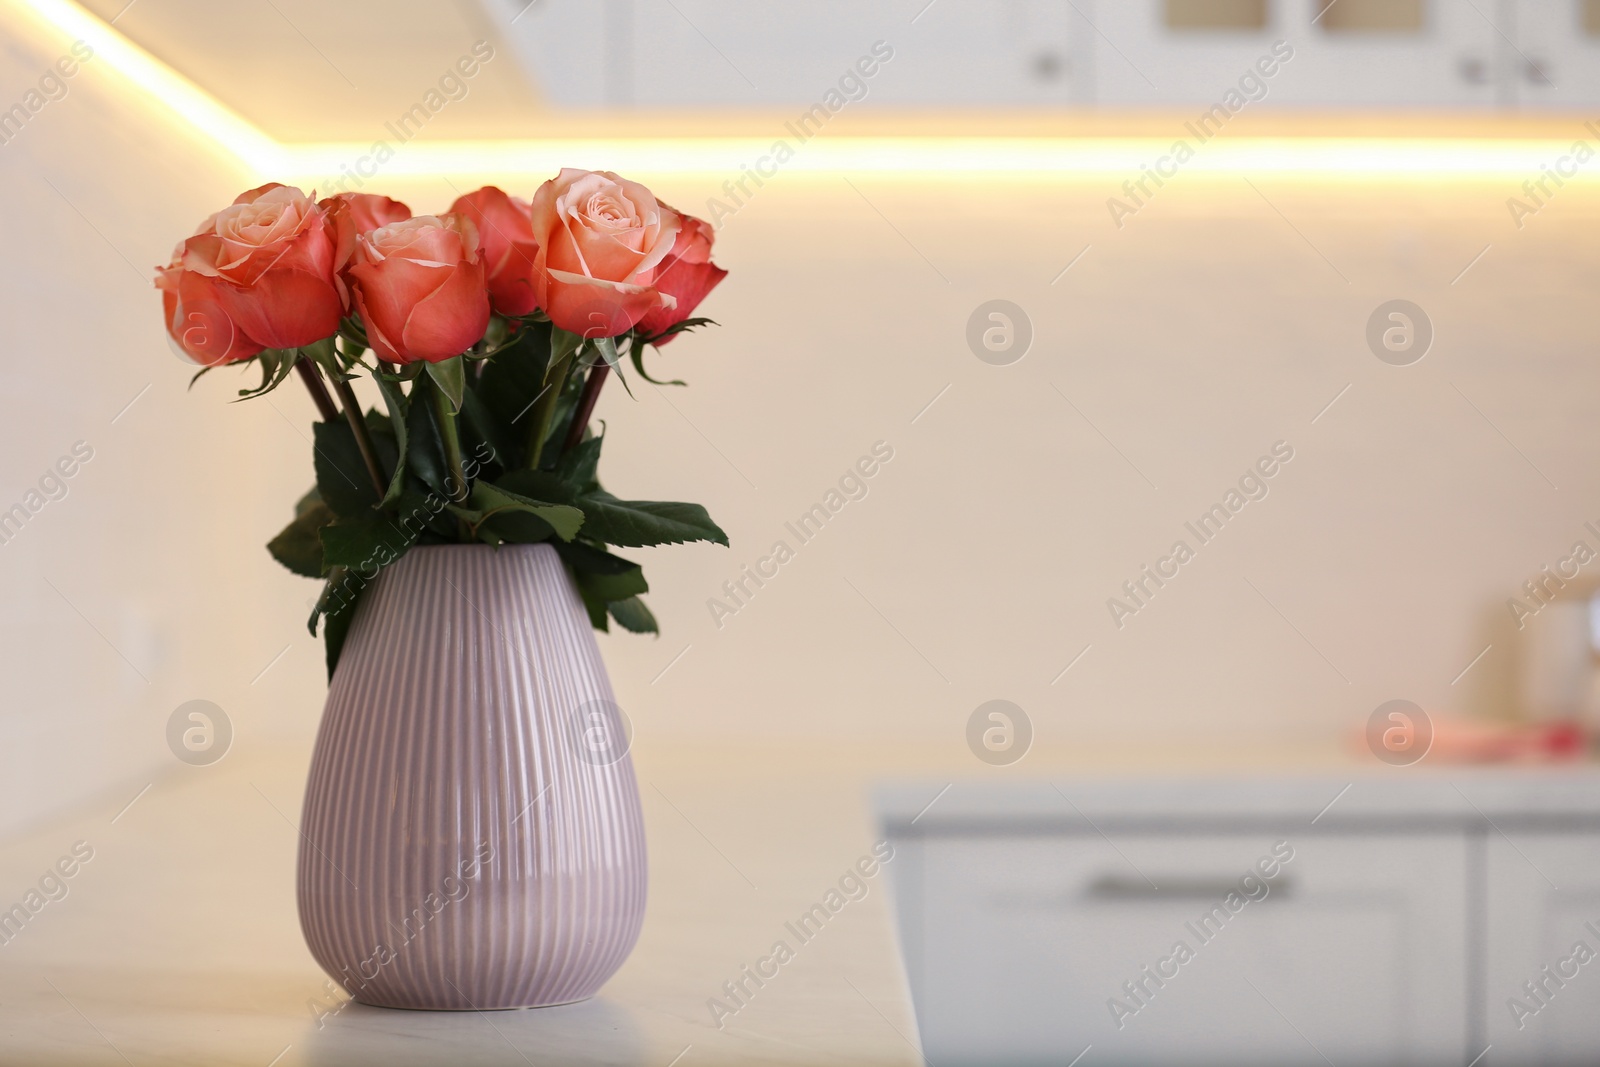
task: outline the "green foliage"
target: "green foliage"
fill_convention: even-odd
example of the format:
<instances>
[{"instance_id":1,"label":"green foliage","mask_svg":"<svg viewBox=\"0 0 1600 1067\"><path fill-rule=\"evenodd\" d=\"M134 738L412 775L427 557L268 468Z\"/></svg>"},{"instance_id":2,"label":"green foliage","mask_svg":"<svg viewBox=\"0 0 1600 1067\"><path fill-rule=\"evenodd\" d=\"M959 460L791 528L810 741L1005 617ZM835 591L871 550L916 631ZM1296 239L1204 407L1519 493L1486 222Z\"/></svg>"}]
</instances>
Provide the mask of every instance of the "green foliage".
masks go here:
<instances>
[{"instance_id":1,"label":"green foliage","mask_svg":"<svg viewBox=\"0 0 1600 1067\"><path fill-rule=\"evenodd\" d=\"M331 676L363 592L378 573L414 546L480 542L492 545L549 543L560 555L596 629L607 630L612 621L631 633L657 633L658 623L640 598L649 588L641 567L609 550L699 541L727 545L727 536L699 504L621 500L602 488L598 472L604 437L583 431L575 447L564 449L583 392L586 368L604 368L622 378L621 343L643 379L642 344L636 336L587 342L533 317L490 331L497 347L424 367L368 367L350 353L362 350L357 325L347 322L338 349L331 342L314 351L262 354L263 390L283 380L298 358L309 358L335 381L370 375L385 409L364 414L361 427L379 468L376 485L354 428L343 418L314 425L313 454L316 485L297 505L294 519L267 546L287 569L326 583L308 624L314 634L321 622Z\"/></svg>"}]
</instances>

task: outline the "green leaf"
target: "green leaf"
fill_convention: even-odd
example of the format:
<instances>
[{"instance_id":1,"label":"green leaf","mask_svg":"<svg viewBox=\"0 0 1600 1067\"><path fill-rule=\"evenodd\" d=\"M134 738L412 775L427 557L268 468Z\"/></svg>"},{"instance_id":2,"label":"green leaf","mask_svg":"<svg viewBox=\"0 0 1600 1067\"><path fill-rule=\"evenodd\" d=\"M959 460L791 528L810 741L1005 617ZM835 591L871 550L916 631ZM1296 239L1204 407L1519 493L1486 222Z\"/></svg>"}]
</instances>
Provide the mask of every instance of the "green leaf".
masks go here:
<instances>
[{"instance_id":1,"label":"green leaf","mask_svg":"<svg viewBox=\"0 0 1600 1067\"><path fill-rule=\"evenodd\" d=\"M646 339L648 343L653 344L663 339L707 325L717 325L714 320L704 317L693 317L681 321L671 326L652 337Z\"/></svg>"},{"instance_id":2,"label":"green leaf","mask_svg":"<svg viewBox=\"0 0 1600 1067\"><path fill-rule=\"evenodd\" d=\"M537 517L550 525L556 535L570 542L584 522L584 513L577 508L562 504L554 504L526 497L481 480L475 483L467 503L469 509L477 512L481 515L474 526L501 512L526 513Z\"/></svg>"},{"instance_id":3,"label":"green leaf","mask_svg":"<svg viewBox=\"0 0 1600 1067\"><path fill-rule=\"evenodd\" d=\"M668 385L677 386L686 386L687 383L680 379L664 380L655 379L645 370L643 362L643 354L647 344L636 339L630 347L630 356L636 372L646 381L658 386Z\"/></svg>"},{"instance_id":4,"label":"green leaf","mask_svg":"<svg viewBox=\"0 0 1600 1067\"><path fill-rule=\"evenodd\" d=\"M559 543L553 546L565 563L575 572L590 573L604 575L619 575L638 566L631 561L579 541Z\"/></svg>"},{"instance_id":5,"label":"green leaf","mask_svg":"<svg viewBox=\"0 0 1600 1067\"><path fill-rule=\"evenodd\" d=\"M727 535L712 520L702 506L689 503L619 500L608 493L597 491L583 496L577 502L584 512L584 534L589 539L624 547L642 547L651 545L705 541L728 545Z\"/></svg>"},{"instance_id":6,"label":"green leaf","mask_svg":"<svg viewBox=\"0 0 1600 1067\"><path fill-rule=\"evenodd\" d=\"M465 360L463 356L459 355L440 362L427 362L426 367L428 375L449 400L453 411L459 413L461 409L466 388Z\"/></svg>"},{"instance_id":7,"label":"green leaf","mask_svg":"<svg viewBox=\"0 0 1600 1067\"><path fill-rule=\"evenodd\" d=\"M542 323L524 323L518 331L515 340L488 360L474 389L496 420L518 447L515 455L508 456L507 466L523 466L521 443L528 438L533 403L543 389L550 348L552 327L547 321Z\"/></svg>"},{"instance_id":8,"label":"green leaf","mask_svg":"<svg viewBox=\"0 0 1600 1067\"><path fill-rule=\"evenodd\" d=\"M495 484L502 489L528 498L565 504L575 504L577 493L553 472L519 469L507 472L495 480Z\"/></svg>"},{"instance_id":9,"label":"green leaf","mask_svg":"<svg viewBox=\"0 0 1600 1067\"><path fill-rule=\"evenodd\" d=\"M379 502L351 428L346 419L313 425L314 459L317 487L324 502L340 517L359 516L370 512Z\"/></svg>"},{"instance_id":10,"label":"green leaf","mask_svg":"<svg viewBox=\"0 0 1600 1067\"><path fill-rule=\"evenodd\" d=\"M397 503L404 489L409 437L405 407L405 398L397 383L390 380L380 372L375 378L389 415L389 429L396 439L397 455L391 480L381 503L382 507L390 507Z\"/></svg>"},{"instance_id":11,"label":"green leaf","mask_svg":"<svg viewBox=\"0 0 1600 1067\"><path fill-rule=\"evenodd\" d=\"M267 547L275 559L292 572L311 578L320 578L324 574L323 551L319 535L320 530L334 521L334 514L313 490L297 505L297 517L268 543Z\"/></svg>"},{"instance_id":12,"label":"green leaf","mask_svg":"<svg viewBox=\"0 0 1600 1067\"><path fill-rule=\"evenodd\" d=\"M332 681L348 633L356 615L360 596L364 589L364 585L356 589L349 603L341 610L330 613L326 616L324 628L325 656L329 681Z\"/></svg>"},{"instance_id":13,"label":"green leaf","mask_svg":"<svg viewBox=\"0 0 1600 1067\"><path fill-rule=\"evenodd\" d=\"M586 609L593 627L603 632L609 632L608 615L608 603L603 598L579 585L578 591Z\"/></svg>"},{"instance_id":14,"label":"green leaf","mask_svg":"<svg viewBox=\"0 0 1600 1067\"><path fill-rule=\"evenodd\" d=\"M265 349L253 358L262 371L262 383L254 390L239 390L238 401L262 395L276 388L289 374L300 357L297 350Z\"/></svg>"},{"instance_id":15,"label":"green leaf","mask_svg":"<svg viewBox=\"0 0 1600 1067\"><path fill-rule=\"evenodd\" d=\"M575 492L582 493L592 489L596 486L597 471L604 435L597 435L582 441L571 449L562 454L556 465L555 474Z\"/></svg>"},{"instance_id":16,"label":"green leaf","mask_svg":"<svg viewBox=\"0 0 1600 1067\"><path fill-rule=\"evenodd\" d=\"M617 349L615 339L610 337L594 338L593 344L608 367L620 376L621 372L620 359Z\"/></svg>"},{"instance_id":17,"label":"green leaf","mask_svg":"<svg viewBox=\"0 0 1600 1067\"><path fill-rule=\"evenodd\" d=\"M446 468L442 441L432 411L430 391L433 387L431 380L419 376L415 381L409 399L406 423L408 440L407 465L409 472L417 477L425 487L441 497L445 496Z\"/></svg>"},{"instance_id":18,"label":"green leaf","mask_svg":"<svg viewBox=\"0 0 1600 1067\"><path fill-rule=\"evenodd\" d=\"M623 386L631 399L633 394L624 374L614 338L598 338L592 341L607 366Z\"/></svg>"},{"instance_id":19,"label":"green leaf","mask_svg":"<svg viewBox=\"0 0 1600 1067\"><path fill-rule=\"evenodd\" d=\"M461 426L467 432L463 434L463 448L468 454L477 455L476 446L479 441L489 446L489 455L486 461L504 469L512 466L517 447L513 435L508 434L491 408L480 395L478 389L469 387L463 399Z\"/></svg>"},{"instance_id":20,"label":"green leaf","mask_svg":"<svg viewBox=\"0 0 1600 1067\"><path fill-rule=\"evenodd\" d=\"M550 341L550 356L544 378L544 384L548 384L557 377L557 364L572 357L584 343L584 337L555 326L552 330Z\"/></svg>"},{"instance_id":21,"label":"green leaf","mask_svg":"<svg viewBox=\"0 0 1600 1067\"><path fill-rule=\"evenodd\" d=\"M608 603L609 614L625 629L634 633L650 633L659 634L659 627L655 618L643 601L636 597L630 597L623 600Z\"/></svg>"},{"instance_id":22,"label":"green leaf","mask_svg":"<svg viewBox=\"0 0 1600 1067\"><path fill-rule=\"evenodd\" d=\"M308 630L316 637L318 620L325 617L324 634L328 675L331 681L366 581L341 567L335 567L328 574L323 591L308 621Z\"/></svg>"},{"instance_id":23,"label":"green leaf","mask_svg":"<svg viewBox=\"0 0 1600 1067\"><path fill-rule=\"evenodd\" d=\"M324 567L347 567L365 574L394 562L408 549L415 539L417 533L383 516L375 515L371 518L353 521L343 520L320 530Z\"/></svg>"},{"instance_id":24,"label":"green leaf","mask_svg":"<svg viewBox=\"0 0 1600 1067\"><path fill-rule=\"evenodd\" d=\"M589 572L575 572L575 579L578 586L607 602L625 599L648 591L648 585L639 566L635 565L627 570L616 574L604 574Z\"/></svg>"}]
</instances>

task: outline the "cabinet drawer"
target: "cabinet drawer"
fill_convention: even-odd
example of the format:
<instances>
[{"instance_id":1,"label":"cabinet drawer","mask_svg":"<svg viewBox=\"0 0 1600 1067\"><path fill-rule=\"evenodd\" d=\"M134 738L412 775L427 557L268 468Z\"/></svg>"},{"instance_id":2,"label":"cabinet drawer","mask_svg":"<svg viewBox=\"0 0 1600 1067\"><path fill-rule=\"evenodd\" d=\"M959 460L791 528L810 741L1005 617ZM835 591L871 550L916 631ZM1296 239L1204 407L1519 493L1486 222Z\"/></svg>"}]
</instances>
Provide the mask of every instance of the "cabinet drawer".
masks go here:
<instances>
[{"instance_id":1,"label":"cabinet drawer","mask_svg":"<svg viewBox=\"0 0 1600 1067\"><path fill-rule=\"evenodd\" d=\"M1093 832L1006 835L1003 831L980 835L938 834L897 842L908 862L899 867L902 931L925 1047L933 1063L1066 1063L1092 1044L1092 1063L1249 1064L1465 1063L1467 1024L1466 849L1460 834L1309 834L1294 840L1258 832L1196 836L1118 832L1110 840Z\"/></svg>"}]
</instances>

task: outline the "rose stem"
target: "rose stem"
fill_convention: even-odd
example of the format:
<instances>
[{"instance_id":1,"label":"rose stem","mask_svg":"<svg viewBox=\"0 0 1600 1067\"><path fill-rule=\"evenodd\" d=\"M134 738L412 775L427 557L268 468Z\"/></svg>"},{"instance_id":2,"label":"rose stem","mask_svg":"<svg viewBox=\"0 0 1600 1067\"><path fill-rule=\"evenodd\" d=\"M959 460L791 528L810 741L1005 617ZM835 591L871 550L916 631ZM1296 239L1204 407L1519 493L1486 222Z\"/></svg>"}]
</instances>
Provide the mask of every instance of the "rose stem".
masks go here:
<instances>
[{"instance_id":1,"label":"rose stem","mask_svg":"<svg viewBox=\"0 0 1600 1067\"><path fill-rule=\"evenodd\" d=\"M296 362L296 369L315 403L323 422L334 422L339 418L339 412L327 390L315 365L309 360L302 359Z\"/></svg>"},{"instance_id":2,"label":"rose stem","mask_svg":"<svg viewBox=\"0 0 1600 1067\"><path fill-rule=\"evenodd\" d=\"M367 426L361 414L359 401L347 381L334 380L334 389L344 408L345 414L379 499L383 499L387 492L387 487L378 464L375 449Z\"/></svg>"},{"instance_id":3,"label":"rose stem","mask_svg":"<svg viewBox=\"0 0 1600 1067\"><path fill-rule=\"evenodd\" d=\"M554 380L550 380L550 371L547 370L545 387L533 403L533 418L527 445L527 469L539 471L544 447L552 426L555 409L566 387L573 365L586 342L581 342L578 347L557 361Z\"/></svg>"},{"instance_id":4,"label":"rose stem","mask_svg":"<svg viewBox=\"0 0 1600 1067\"><path fill-rule=\"evenodd\" d=\"M456 485L450 495L453 503L463 504L469 496L455 411L451 407L449 397L435 384L430 392L439 426L446 460Z\"/></svg>"},{"instance_id":5,"label":"rose stem","mask_svg":"<svg viewBox=\"0 0 1600 1067\"><path fill-rule=\"evenodd\" d=\"M608 364L600 363L591 370L586 378L578 404L574 412L563 446L563 452L570 450L580 443L597 401L600 392L610 368Z\"/></svg>"}]
</instances>

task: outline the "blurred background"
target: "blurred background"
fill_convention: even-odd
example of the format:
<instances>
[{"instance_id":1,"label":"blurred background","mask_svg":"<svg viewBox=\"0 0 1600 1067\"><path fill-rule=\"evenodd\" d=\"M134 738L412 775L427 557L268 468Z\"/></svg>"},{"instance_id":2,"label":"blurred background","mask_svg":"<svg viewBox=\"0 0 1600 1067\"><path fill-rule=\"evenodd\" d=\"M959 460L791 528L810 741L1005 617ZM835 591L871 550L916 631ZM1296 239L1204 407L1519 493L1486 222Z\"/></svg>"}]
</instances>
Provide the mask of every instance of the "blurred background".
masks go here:
<instances>
[{"instance_id":1,"label":"blurred background","mask_svg":"<svg viewBox=\"0 0 1600 1067\"><path fill-rule=\"evenodd\" d=\"M7 718L0 734L0 830L19 837L91 805L109 810L177 769L164 734L174 707L205 698L228 714L235 762L271 751L303 771L326 691L321 646L304 628L316 584L284 572L263 549L310 483L310 401L292 388L238 404L230 371L199 380L165 341L152 269L207 215L260 181L388 193L424 213L490 181L524 198L561 165L619 170L717 227L717 261L732 272L702 310L721 325L667 348L655 369L690 386L607 391L607 487L624 496L703 501L733 542L642 551L662 637L600 637L642 767L739 783L685 815L732 856L772 828L755 811L769 803L799 827L822 787L852 797L844 821L920 834L911 815L943 785L1105 774L1330 775L1322 803L1357 771L1405 786L1442 761L1564 760L1551 810L1590 812L1584 765L1596 714L1589 594L1600 582L1600 477L1593 295L1599 275L1600 2L1589 0L816 0L787 6L703 0L233 0L6 0L0 7L0 184L8 208L0 507L28 511L0 546ZM1429 764L1404 772L1366 739L1374 711L1398 699L1427 721ZM891 459L803 545L789 529L874 450ZM1526 969L1512 981L1471 985L1480 1048ZM780 540L797 551L753 593L728 589ZM1027 739L1010 759L974 738L993 723ZM861 798L878 782L927 782L869 809ZM288 856L293 834L268 810L261 829ZM299 781L287 772L273 794L291 820ZM1600 902L1593 870L1573 908ZM1232 870L1271 848L1252 836Z\"/></svg>"}]
</instances>

